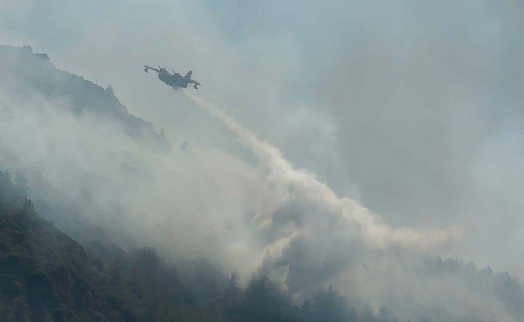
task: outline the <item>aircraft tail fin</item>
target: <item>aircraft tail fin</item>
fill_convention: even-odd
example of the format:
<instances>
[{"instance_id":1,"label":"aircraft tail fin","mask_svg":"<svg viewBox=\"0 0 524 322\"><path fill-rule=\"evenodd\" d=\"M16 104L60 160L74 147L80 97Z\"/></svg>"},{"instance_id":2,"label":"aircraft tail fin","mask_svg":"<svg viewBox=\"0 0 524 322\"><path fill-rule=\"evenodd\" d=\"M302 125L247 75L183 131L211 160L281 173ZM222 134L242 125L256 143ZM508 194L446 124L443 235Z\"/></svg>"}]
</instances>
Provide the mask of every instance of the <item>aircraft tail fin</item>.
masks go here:
<instances>
[{"instance_id":1,"label":"aircraft tail fin","mask_svg":"<svg viewBox=\"0 0 524 322\"><path fill-rule=\"evenodd\" d=\"M192 75L192 71L190 71L192 70L188 71L186 75L185 74L184 78L189 79L190 79Z\"/></svg>"}]
</instances>

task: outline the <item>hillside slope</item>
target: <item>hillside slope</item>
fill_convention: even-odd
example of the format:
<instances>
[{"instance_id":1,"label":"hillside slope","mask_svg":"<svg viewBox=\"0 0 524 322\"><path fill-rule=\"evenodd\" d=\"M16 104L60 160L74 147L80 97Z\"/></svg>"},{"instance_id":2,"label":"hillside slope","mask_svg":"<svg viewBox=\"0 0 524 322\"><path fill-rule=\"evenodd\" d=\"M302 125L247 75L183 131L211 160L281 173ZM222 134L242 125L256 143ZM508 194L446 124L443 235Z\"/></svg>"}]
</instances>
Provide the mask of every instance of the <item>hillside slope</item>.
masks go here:
<instances>
[{"instance_id":1,"label":"hillside slope","mask_svg":"<svg viewBox=\"0 0 524 322\"><path fill-rule=\"evenodd\" d=\"M379 322L398 321L390 311L383 309L375 315L370 309L357 311L346 304L343 298L332 288L320 291L300 307L294 305L289 297L280 291L266 277L254 278L244 291L236 286L236 277L227 278L208 265L198 264L191 273L180 276L174 266L168 264L151 248L143 248L131 253L115 252L102 243L91 244L89 251L67 235L55 228L53 223L42 219L35 211L32 202L23 195L24 187L13 184L10 173L0 171L0 321L141 321L145 322L162 321L221 321L254 322L261 321L302 322L338 321L343 322L374 321Z\"/></svg>"},{"instance_id":2,"label":"hillside slope","mask_svg":"<svg viewBox=\"0 0 524 322\"><path fill-rule=\"evenodd\" d=\"M127 258L115 258L109 262L104 262L89 254L82 246L65 234L57 230L54 225L38 216L31 201L23 197L22 190L11 183L10 175L4 171L0 177L0 321L197 321L215 321L202 309L198 309L190 303L189 295L177 284L176 271L160 261L154 250L146 248Z\"/></svg>"},{"instance_id":3,"label":"hillside slope","mask_svg":"<svg viewBox=\"0 0 524 322\"><path fill-rule=\"evenodd\" d=\"M94 113L122 123L125 127L127 134L137 139L149 138L162 145L167 145L166 137L156 132L152 124L129 113L114 94L110 86L104 89L96 84L81 77L56 68L50 61L46 54L34 53L31 47L27 46L21 48L4 45L0 45L0 87L14 96L31 94L32 95L40 95L46 99L62 99L67 101L72 112L79 115L85 113Z\"/></svg>"}]
</instances>

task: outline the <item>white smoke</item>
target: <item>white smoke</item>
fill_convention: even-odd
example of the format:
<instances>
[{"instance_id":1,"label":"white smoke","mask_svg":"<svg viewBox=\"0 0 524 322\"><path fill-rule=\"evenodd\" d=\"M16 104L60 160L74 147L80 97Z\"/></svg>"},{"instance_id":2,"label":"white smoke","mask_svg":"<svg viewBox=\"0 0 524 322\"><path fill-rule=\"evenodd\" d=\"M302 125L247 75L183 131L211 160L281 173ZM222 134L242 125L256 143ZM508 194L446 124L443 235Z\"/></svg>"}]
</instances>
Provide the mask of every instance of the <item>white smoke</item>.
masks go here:
<instances>
[{"instance_id":1,"label":"white smoke","mask_svg":"<svg viewBox=\"0 0 524 322\"><path fill-rule=\"evenodd\" d=\"M193 94L189 91L183 91L191 100L221 122L232 132L237 136L241 143L252 151L257 157L267 172L267 180L281 191L288 191L288 195L297 195L320 206L331 213L335 213L348 224L358 225L362 230L364 240L376 248L386 248L391 245L398 245L408 248L424 251L433 248L450 245L460 237L462 231L457 227L451 227L444 229L418 230L405 227L393 228L384 223L381 218L367 209L351 198L337 196L329 186L317 180L313 174L304 170L297 170L288 162L277 148L266 142L261 141L252 133L211 103ZM299 233L295 230L292 234Z\"/></svg>"},{"instance_id":2,"label":"white smoke","mask_svg":"<svg viewBox=\"0 0 524 322\"><path fill-rule=\"evenodd\" d=\"M427 255L437 253L444 248L453 246L461 237L463 231L457 226L440 229L424 229L405 227L393 227L384 222L380 216L371 212L355 200L348 197L340 197L327 185L317 180L312 173L294 168L276 147L267 142L262 141L215 105L185 90L186 95L197 105L219 121L229 130L237 136L239 141L258 158L260 167L269 186L275 189L280 197L271 207L266 207L264 212L258 212L255 218L260 224L258 233L263 235L265 231L272 231L265 245L265 256L258 269L260 273L270 277L298 299L302 299L322 287L334 284L352 303L358 303L362 300L376 310L383 306L390 307L404 319L424 316L438 306L452 315L434 315L437 319L470 318L477 320L513 320L501 303L493 294L480 293L456 276L435 276L427 270L425 259Z\"/></svg>"}]
</instances>

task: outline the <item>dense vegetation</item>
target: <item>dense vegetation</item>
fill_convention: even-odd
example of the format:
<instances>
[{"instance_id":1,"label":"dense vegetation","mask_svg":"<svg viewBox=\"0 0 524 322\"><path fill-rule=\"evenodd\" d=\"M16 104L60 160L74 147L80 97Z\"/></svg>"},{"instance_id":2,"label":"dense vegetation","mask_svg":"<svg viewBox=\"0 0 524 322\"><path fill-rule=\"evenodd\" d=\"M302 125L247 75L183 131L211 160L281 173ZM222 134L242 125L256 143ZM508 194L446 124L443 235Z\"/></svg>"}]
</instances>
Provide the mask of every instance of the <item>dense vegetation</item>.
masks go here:
<instances>
[{"instance_id":1,"label":"dense vegetation","mask_svg":"<svg viewBox=\"0 0 524 322\"><path fill-rule=\"evenodd\" d=\"M0 320L5 321L166 321L214 321L204 310L195 307L177 284L176 271L161 263L154 250L146 248L128 257L125 264L119 259L106 263L87 253L84 248L65 234L55 229L53 223L48 222L37 215L30 200L24 199L19 188L11 184L9 174L1 173L0 181Z\"/></svg>"}]
</instances>

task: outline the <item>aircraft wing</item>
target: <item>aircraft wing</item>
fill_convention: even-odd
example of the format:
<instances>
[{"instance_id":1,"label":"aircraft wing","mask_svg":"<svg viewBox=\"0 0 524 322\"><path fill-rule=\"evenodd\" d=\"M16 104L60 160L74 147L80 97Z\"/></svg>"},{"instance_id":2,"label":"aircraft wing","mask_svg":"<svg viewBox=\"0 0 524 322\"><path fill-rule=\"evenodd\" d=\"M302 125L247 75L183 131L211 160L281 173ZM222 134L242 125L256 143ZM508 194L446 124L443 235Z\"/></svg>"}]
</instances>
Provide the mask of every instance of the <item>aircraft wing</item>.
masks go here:
<instances>
[{"instance_id":1,"label":"aircraft wing","mask_svg":"<svg viewBox=\"0 0 524 322\"><path fill-rule=\"evenodd\" d=\"M144 67L144 71L147 73L149 69L153 70L158 73L159 73L159 69L158 69L145 65Z\"/></svg>"}]
</instances>

